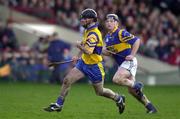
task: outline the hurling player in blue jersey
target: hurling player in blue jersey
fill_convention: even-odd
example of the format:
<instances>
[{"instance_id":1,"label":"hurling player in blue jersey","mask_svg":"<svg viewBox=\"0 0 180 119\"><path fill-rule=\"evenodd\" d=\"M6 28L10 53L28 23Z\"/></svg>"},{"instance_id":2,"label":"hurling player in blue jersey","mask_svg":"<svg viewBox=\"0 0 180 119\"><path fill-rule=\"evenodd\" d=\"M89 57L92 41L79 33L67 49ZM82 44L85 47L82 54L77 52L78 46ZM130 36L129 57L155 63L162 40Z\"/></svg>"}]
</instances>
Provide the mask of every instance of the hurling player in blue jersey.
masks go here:
<instances>
[{"instance_id":1,"label":"hurling player in blue jersey","mask_svg":"<svg viewBox=\"0 0 180 119\"><path fill-rule=\"evenodd\" d=\"M44 110L50 112L57 111L61 111L66 97L70 89L71 85L82 78L82 77L87 76L91 82L94 89L97 95L105 97L111 99L115 101L118 107L119 111L119 113L123 113L125 106L125 97L121 96L109 89L103 87L104 81L105 71L104 73L104 68L102 60L103 60L101 54L103 46L103 41L101 33L98 28L97 19L97 13L92 9L86 9L81 13L80 18L81 25L85 28L85 30L83 35L83 39L81 43L77 44L77 46L81 51L82 52L81 59L78 60L76 65L67 75L64 79L62 85L59 97L58 97L56 102L49 105L48 107L44 108ZM78 58L73 58L76 59Z\"/></svg>"},{"instance_id":2,"label":"hurling player in blue jersey","mask_svg":"<svg viewBox=\"0 0 180 119\"><path fill-rule=\"evenodd\" d=\"M132 95L143 104L144 104L147 110L147 113L156 113L157 111L155 107L153 105L142 92L143 84L140 82L135 82L135 78L137 67L137 60L135 56L138 50L140 43L140 39L137 37L133 35L126 30L119 27L119 20L117 15L115 14L108 14L106 17L106 19L105 24L108 31L108 32L105 37L106 48L104 49L103 50L103 54L106 55L112 55L112 56L115 60L119 66L117 71L112 79L114 83L125 86L127 86L130 94Z\"/></svg>"}]
</instances>

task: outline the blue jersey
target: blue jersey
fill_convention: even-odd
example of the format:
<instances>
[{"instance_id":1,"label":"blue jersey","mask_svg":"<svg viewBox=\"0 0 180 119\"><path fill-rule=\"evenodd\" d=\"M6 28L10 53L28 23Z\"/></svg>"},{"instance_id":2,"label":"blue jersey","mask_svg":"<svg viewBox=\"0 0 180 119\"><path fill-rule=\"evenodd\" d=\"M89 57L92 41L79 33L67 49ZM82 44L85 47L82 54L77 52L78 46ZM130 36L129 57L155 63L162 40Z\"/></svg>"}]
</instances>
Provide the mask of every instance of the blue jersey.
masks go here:
<instances>
[{"instance_id":1,"label":"blue jersey","mask_svg":"<svg viewBox=\"0 0 180 119\"><path fill-rule=\"evenodd\" d=\"M115 55L113 55L113 57L120 66L122 62L126 60L125 59L126 56L131 54L132 46L139 38L129 33L127 30L118 28L116 27L113 31L112 33L108 33L105 37L106 49L110 51L115 53Z\"/></svg>"}]
</instances>

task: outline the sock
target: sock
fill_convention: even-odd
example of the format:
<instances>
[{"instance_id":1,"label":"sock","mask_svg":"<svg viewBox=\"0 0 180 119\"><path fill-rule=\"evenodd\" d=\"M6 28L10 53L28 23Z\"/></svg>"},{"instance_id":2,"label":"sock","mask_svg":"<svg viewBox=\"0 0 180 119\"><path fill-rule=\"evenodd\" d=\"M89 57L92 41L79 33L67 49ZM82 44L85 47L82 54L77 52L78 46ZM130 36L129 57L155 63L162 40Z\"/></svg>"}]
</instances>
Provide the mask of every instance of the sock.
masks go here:
<instances>
[{"instance_id":1,"label":"sock","mask_svg":"<svg viewBox=\"0 0 180 119\"><path fill-rule=\"evenodd\" d=\"M150 110L155 110L154 105L153 107L152 103L148 103L146 106L147 109Z\"/></svg>"},{"instance_id":2,"label":"sock","mask_svg":"<svg viewBox=\"0 0 180 119\"><path fill-rule=\"evenodd\" d=\"M142 86L143 88L143 84L141 82L138 82L134 83L134 84L132 88L137 89L135 90L139 90Z\"/></svg>"},{"instance_id":3,"label":"sock","mask_svg":"<svg viewBox=\"0 0 180 119\"><path fill-rule=\"evenodd\" d=\"M63 106L64 100L61 98L63 97L58 97L56 103L61 106L62 104Z\"/></svg>"},{"instance_id":4,"label":"sock","mask_svg":"<svg viewBox=\"0 0 180 119\"><path fill-rule=\"evenodd\" d=\"M115 101L118 103L119 101L120 103L122 99L123 100L122 96L120 95L118 95Z\"/></svg>"}]
</instances>

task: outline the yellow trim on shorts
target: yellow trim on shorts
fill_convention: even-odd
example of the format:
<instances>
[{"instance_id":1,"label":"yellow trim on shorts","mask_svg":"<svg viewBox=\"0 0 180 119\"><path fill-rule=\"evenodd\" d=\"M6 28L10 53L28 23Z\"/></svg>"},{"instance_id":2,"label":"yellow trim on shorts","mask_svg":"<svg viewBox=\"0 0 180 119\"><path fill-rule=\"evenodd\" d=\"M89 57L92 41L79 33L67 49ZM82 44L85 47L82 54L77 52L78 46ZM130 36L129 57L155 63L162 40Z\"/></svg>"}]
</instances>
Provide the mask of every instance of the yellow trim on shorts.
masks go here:
<instances>
[{"instance_id":1,"label":"yellow trim on shorts","mask_svg":"<svg viewBox=\"0 0 180 119\"><path fill-rule=\"evenodd\" d=\"M104 80L105 74L104 68L102 64L102 62L101 62L97 64L100 70L102 76L102 80Z\"/></svg>"}]
</instances>

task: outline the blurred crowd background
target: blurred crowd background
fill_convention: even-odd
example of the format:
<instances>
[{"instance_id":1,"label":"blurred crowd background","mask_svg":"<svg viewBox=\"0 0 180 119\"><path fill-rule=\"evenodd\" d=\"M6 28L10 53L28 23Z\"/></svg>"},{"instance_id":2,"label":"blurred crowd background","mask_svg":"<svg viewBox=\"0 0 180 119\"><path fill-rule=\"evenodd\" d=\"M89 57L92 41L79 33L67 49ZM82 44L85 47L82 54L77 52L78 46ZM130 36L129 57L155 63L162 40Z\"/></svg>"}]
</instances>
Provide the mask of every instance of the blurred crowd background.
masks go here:
<instances>
[{"instance_id":1,"label":"blurred crowd background","mask_svg":"<svg viewBox=\"0 0 180 119\"><path fill-rule=\"evenodd\" d=\"M91 8L96 10L98 14L99 22L99 27L103 34L103 35L107 32L104 27L104 22L106 14L111 13L115 13L119 16L120 22L120 27L125 28L130 32L140 37L141 39L141 45L139 50L139 54L152 58L154 58L171 65L180 66L180 1L178 0L0 0L0 4L7 6L15 10L37 17L45 21L50 24L56 24L60 26L64 26L70 29L77 31L81 31L82 29L79 22L79 15L83 9L87 8ZM72 57L70 53L71 48L71 44L65 42L61 39L58 38L56 33L52 34L53 35L39 37L32 47L31 47L26 44L19 44L15 34L12 28L13 21L10 21L4 26L0 24L0 66L4 66L0 70L0 75L3 75L4 80L10 77L5 76L11 69L11 78L14 80L21 80L38 81L49 82L54 83L59 82L68 71L74 64L66 64L58 66L52 72L48 67L48 58L50 61L52 57L56 57L57 61L63 61L68 60ZM5 71L5 75L1 74L1 70ZM58 57L51 54L57 54L59 53Z\"/></svg>"}]
</instances>

